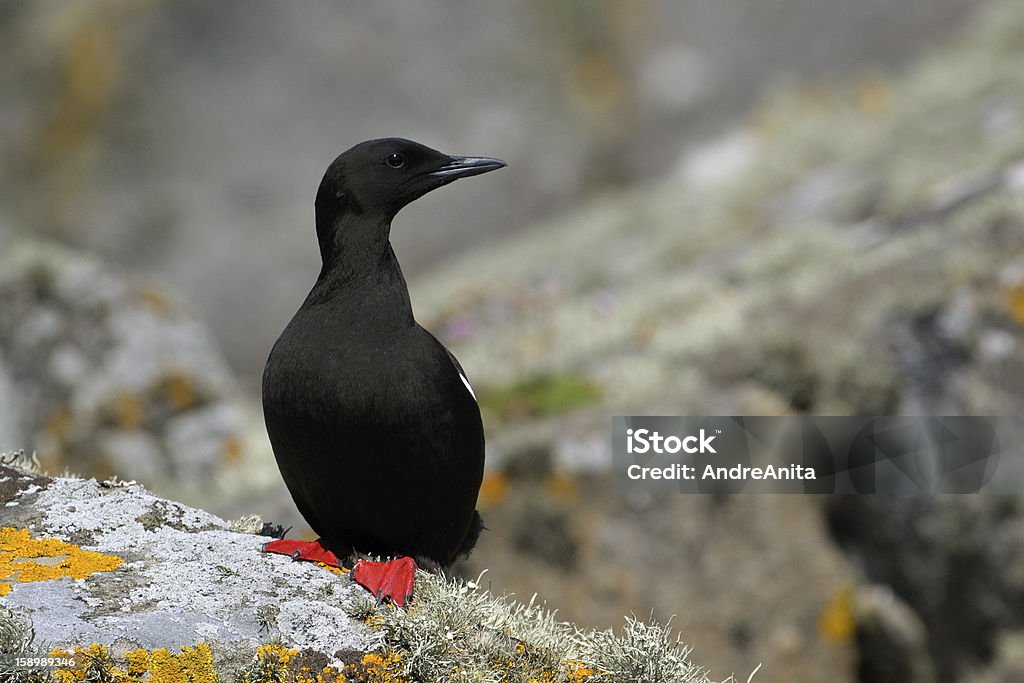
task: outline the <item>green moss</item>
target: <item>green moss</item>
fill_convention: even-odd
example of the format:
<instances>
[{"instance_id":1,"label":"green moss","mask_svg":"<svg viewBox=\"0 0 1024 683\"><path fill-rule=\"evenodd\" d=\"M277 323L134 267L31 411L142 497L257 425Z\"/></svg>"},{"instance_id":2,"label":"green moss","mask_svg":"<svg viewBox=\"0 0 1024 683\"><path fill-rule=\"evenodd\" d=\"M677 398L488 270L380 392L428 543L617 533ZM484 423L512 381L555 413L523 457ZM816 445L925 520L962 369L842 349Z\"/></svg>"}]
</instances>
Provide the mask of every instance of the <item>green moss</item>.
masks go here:
<instances>
[{"instance_id":1,"label":"green moss","mask_svg":"<svg viewBox=\"0 0 1024 683\"><path fill-rule=\"evenodd\" d=\"M480 404L483 411L503 421L510 421L535 417L548 417L568 412L576 408L597 402L602 398L602 392L599 386L584 378L570 374L553 374L534 377L502 387L481 390Z\"/></svg>"}]
</instances>

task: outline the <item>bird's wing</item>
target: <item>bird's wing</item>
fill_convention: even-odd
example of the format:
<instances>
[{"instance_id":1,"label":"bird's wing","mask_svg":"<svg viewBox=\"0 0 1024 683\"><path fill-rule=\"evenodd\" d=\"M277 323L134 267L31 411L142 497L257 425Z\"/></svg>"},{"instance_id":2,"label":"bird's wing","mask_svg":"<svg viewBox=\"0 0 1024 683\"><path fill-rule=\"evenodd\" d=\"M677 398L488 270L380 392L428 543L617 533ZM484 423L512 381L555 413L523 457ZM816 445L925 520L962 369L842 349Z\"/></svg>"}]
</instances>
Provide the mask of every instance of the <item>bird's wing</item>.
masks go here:
<instances>
[{"instance_id":1,"label":"bird's wing","mask_svg":"<svg viewBox=\"0 0 1024 683\"><path fill-rule=\"evenodd\" d=\"M447 347L444 347L448 356L458 373L461 380L475 401L477 400L475 393L460 363Z\"/></svg>"}]
</instances>

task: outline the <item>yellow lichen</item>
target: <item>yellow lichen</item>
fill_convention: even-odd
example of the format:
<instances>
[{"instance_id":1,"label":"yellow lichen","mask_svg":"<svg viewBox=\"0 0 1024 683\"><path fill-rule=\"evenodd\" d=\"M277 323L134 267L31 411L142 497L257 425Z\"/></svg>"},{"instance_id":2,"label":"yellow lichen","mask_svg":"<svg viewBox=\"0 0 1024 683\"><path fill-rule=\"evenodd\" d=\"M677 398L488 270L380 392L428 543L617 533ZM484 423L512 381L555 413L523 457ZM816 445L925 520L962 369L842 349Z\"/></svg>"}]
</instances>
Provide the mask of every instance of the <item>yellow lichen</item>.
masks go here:
<instances>
[{"instance_id":1,"label":"yellow lichen","mask_svg":"<svg viewBox=\"0 0 1024 683\"><path fill-rule=\"evenodd\" d=\"M221 450L221 459L223 462L230 463L238 462L243 456L243 446L240 439L233 436L228 436L224 441Z\"/></svg>"},{"instance_id":2,"label":"yellow lichen","mask_svg":"<svg viewBox=\"0 0 1024 683\"><path fill-rule=\"evenodd\" d=\"M560 474L550 474L544 479L543 484L544 489L553 497L563 502L575 502L579 496L579 487L576 479Z\"/></svg>"},{"instance_id":3,"label":"yellow lichen","mask_svg":"<svg viewBox=\"0 0 1024 683\"><path fill-rule=\"evenodd\" d=\"M130 677L140 677L149 670L150 664L150 654L148 650L140 648L129 651L124 655L127 662L127 675Z\"/></svg>"},{"instance_id":4,"label":"yellow lichen","mask_svg":"<svg viewBox=\"0 0 1024 683\"><path fill-rule=\"evenodd\" d=\"M498 472L485 475L481 485L478 499L480 507L486 507L500 503L506 498L508 491L508 477L503 473Z\"/></svg>"},{"instance_id":5,"label":"yellow lichen","mask_svg":"<svg viewBox=\"0 0 1024 683\"><path fill-rule=\"evenodd\" d=\"M180 654L172 654L166 649L153 650L150 657L150 674L149 683L216 683L217 676L212 663L212 652L206 643L201 642L194 647L182 647Z\"/></svg>"},{"instance_id":6,"label":"yellow lichen","mask_svg":"<svg viewBox=\"0 0 1024 683\"><path fill-rule=\"evenodd\" d=\"M299 654L299 650L290 649L279 643L270 643L257 648L257 658L262 661L270 661L281 667L282 669L286 668L288 663L291 659Z\"/></svg>"},{"instance_id":7,"label":"yellow lichen","mask_svg":"<svg viewBox=\"0 0 1024 683\"><path fill-rule=\"evenodd\" d=\"M1024 284L1020 284L1010 288L1007 292L1006 297L1007 303L1007 307L1013 319L1019 323L1024 323Z\"/></svg>"},{"instance_id":8,"label":"yellow lichen","mask_svg":"<svg viewBox=\"0 0 1024 683\"><path fill-rule=\"evenodd\" d=\"M363 620L365 624L370 627L378 630L382 628L384 624L385 620L383 615L375 613L372 613Z\"/></svg>"},{"instance_id":9,"label":"yellow lichen","mask_svg":"<svg viewBox=\"0 0 1024 683\"><path fill-rule=\"evenodd\" d=\"M119 426L126 429L132 429L139 428L142 424L145 416L143 403L140 397L133 394L123 393L115 397L111 407L113 411L116 423Z\"/></svg>"},{"instance_id":10,"label":"yellow lichen","mask_svg":"<svg viewBox=\"0 0 1024 683\"><path fill-rule=\"evenodd\" d=\"M855 613L854 594L852 588L842 588L823 610L819 616L818 625L819 631L826 640L839 644L846 644L852 639L855 628Z\"/></svg>"},{"instance_id":11,"label":"yellow lichen","mask_svg":"<svg viewBox=\"0 0 1024 683\"><path fill-rule=\"evenodd\" d=\"M5 527L0 530L0 595L10 592L12 576L16 582L34 582L66 578L81 579L97 572L114 570L122 564L122 558L93 551L83 550L79 546L53 538L33 539L27 529Z\"/></svg>"},{"instance_id":12,"label":"yellow lichen","mask_svg":"<svg viewBox=\"0 0 1024 683\"><path fill-rule=\"evenodd\" d=\"M270 680L280 683L345 683L346 677L334 667L328 666L317 671L308 665L302 663L303 659L299 650L291 649L279 643L270 643L257 648L255 662L241 675L240 680L246 683L265 683Z\"/></svg>"},{"instance_id":13,"label":"yellow lichen","mask_svg":"<svg viewBox=\"0 0 1024 683\"><path fill-rule=\"evenodd\" d=\"M346 683L347 679L344 674L332 667L326 667L313 678L308 681L304 680L297 681L297 683Z\"/></svg>"},{"instance_id":14,"label":"yellow lichen","mask_svg":"<svg viewBox=\"0 0 1024 683\"><path fill-rule=\"evenodd\" d=\"M163 377L163 388L172 407L177 411L184 411L194 406L198 401L197 393L189 377L179 372L170 372Z\"/></svg>"},{"instance_id":15,"label":"yellow lichen","mask_svg":"<svg viewBox=\"0 0 1024 683\"><path fill-rule=\"evenodd\" d=\"M163 648L154 650L136 649L125 654L123 661L112 658L105 645L95 643L87 647L76 647L73 654L77 663L73 668L59 669L54 672L55 678L61 683L75 683L79 681L108 680L131 683L216 683L218 678L213 666L212 651L206 643L200 642L195 647L183 646L176 655ZM49 654L54 657L71 657L72 653L60 650L54 650Z\"/></svg>"},{"instance_id":16,"label":"yellow lichen","mask_svg":"<svg viewBox=\"0 0 1024 683\"><path fill-rule=\"evenodd\" d=\"M340 575L349 573L349 569L336 567L326 564L322 562L316 562L315 565L336 574Z\"/></svg>"},{"instance_id":17,"label":"yellow lichen","mask_svg":"<svg viewBox=\"0 0 1024 683\"><path fill-rule=\"evenodd\" d=\"M567 660L564 666L565 680L569 683L585 683L594 677L601 675L604 672L588 666L576 660Z\"/></svg>"},{"instance_id":18,"label":"yellow lichen","mask_svg":"<svg viewBox=\"0 0 1024 683\"><path fill-rule=\"evenodd\" d=\"M399 655L392 652L386 653L369 653L364 655L358 664L349 664L344 670L346 675L345 680L355 683L409 683L410 679L402 674L402 661Z\"/></svg>"},{"instance_id":19,"label":"yellow lichen","mask_svg":"<svg viewBox=\"0 0 1024 683\"><path fill-rule=\"evenodd\" d=\"M62 406L51 413L44 428L46 432L60 439L64 438L70 431L74 424L74 416L71 410L67 406Z\"/></svg>"}]
</instances>

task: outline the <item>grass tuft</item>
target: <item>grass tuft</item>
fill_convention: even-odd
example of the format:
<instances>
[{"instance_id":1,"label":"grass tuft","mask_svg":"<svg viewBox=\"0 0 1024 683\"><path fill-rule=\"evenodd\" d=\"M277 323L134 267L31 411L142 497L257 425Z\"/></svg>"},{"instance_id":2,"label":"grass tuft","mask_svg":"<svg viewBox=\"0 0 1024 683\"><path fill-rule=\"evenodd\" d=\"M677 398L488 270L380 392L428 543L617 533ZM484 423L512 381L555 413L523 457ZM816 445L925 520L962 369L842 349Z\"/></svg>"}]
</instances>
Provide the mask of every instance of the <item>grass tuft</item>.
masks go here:
<instances>
[{"instance_id":1,"label":"grass tuft","mask_svg":"<svg viewBox=\"0 0 1024 683\"><path fill-rule=\"evenodd\" d=\"M44 649L36 641L36 634L30 622L22 619L16 611L0 605L0 679L6 683L52 683L53 677L49 671L42 669L28 669L20 667L16 668L9 664L12 657L36 657L44 655Z\"/></svg>"},{"instance_id":2,"label":"grass tuft","mask_svg":"<svg viewBox=\"0 0 1024 683\"><path fill-rule=\"evenodd\" d=\"M44 475L36 453L26 454L25 450L18 450L9 452L0 452L0 465L4 465L23 470L33 474Z\"/></svg>"},{"instance_id":3,"label":"grass tuft","mask_svg":"<svg viewBox=\"0 0 1024 683\"><path fill-rule=\"evenodd\" d=\"M467 581L418 572L415 601L407 611L376 603L371 598L357 600L348 610L352 616L382 630L387 655L396 675L418 680L448 683L471 681L573 682L604 681L709 683L707 671L689 661L690 650L678 638L672 639L670 626L629 618L622 633L585 631L556 617L556 613L534 597L526 604L495 596L479 588L479 581Z\"/></svg>"}]
</instances>

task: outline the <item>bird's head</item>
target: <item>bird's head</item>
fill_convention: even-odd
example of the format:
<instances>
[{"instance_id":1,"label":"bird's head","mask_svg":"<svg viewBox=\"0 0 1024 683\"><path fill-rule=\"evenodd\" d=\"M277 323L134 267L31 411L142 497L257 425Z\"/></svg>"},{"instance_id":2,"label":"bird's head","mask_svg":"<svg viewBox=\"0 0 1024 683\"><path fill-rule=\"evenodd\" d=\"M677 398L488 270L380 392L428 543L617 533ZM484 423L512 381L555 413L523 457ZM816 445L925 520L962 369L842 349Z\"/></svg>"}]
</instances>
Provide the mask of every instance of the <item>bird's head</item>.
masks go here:
<instances>
[{"instance_id":1,"label":"bird's head","mask_svg":"<svg viewBox=\"0 0 1024 683\"><path fill-rule=\"evenodd\" d=\"M317 193L316 205L319 223L322 213L326 216L359 215L390 220L401 208L432 190L458 179L488 172L507 166L503 161L491 158L450 156L415 142L398 138L384 138L360 143L338 156L328 168Z\"/></svg>"}]
</instances>

